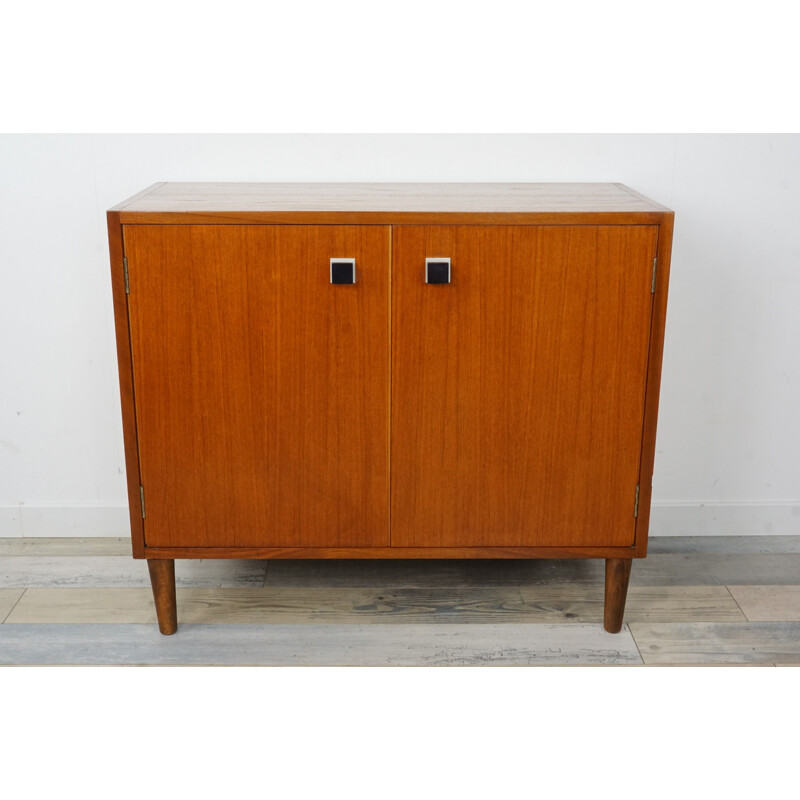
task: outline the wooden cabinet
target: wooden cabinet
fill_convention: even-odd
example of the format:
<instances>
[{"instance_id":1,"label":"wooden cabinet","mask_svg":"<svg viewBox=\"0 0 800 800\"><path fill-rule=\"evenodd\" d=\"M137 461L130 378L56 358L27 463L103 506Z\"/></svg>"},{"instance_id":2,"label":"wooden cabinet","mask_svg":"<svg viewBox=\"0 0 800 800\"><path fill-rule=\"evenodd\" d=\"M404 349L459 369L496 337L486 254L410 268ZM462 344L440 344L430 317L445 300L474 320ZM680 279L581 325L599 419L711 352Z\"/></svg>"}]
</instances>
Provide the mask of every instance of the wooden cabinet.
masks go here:
<instances>
[{"instance_id":1,"label":"wooden cabinet","mask_svg":"<svg viewBox=\"0 0 800 800\"><path fill-rule=\"evenodd\" d=\"M645 556L673 213L619 184L158 184L109 211L108 218L134 556L148 558L162 633L176 630L174 558L297 558L598 557L606 559L606 629L620 630L632 557Z\"/></svg>"}]
</instances>

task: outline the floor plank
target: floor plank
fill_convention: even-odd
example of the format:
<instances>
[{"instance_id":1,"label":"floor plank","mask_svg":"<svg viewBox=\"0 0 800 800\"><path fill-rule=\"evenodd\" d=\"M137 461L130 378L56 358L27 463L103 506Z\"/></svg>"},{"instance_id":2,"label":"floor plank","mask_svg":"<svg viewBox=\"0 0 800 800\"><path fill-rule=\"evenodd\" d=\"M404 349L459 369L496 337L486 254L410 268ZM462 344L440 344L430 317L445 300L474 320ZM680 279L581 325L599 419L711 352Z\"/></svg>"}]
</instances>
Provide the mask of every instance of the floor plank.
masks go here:
<instances>
[{"instance_id":1,"label":"floor plank","mask_svg":"<svg viewBox=\"0 0 800 800\"><path fill-rule=\"evenodd\" d=\"M39 625L0 625L0 664L87 664L274 665L455 666L607 664L637 664L642 662L629 631L609 635L596 625L470 625L466 624L377 626L373 625L181 625L176 635L163 637L154 625Z\"/></svg>"},{"instance_id":2,"label":"floor plank","mask_svg":"<svg viewBox=\"0 0 800 800\"><path fill-rule=\"evenodd\" d=\"M0 538L0 557L15 556L125 556L131 557L131 541L129 537L30 537L26 538Z\"/></svg>"},{"instance_id":3,"label":"floor plank","mask_svg":"<svg viewBox=\"0 0 800 800\"><path fill-rule=\"evenodd\" d=\"M766 535L762 536L740 535L738 536L657 536L649 538L648 547L648 554L701 553L733 554L772 553L800 553L800 535Z\"/></svg>"},{"instance_id":4,"label":"floor plank","mask_svg":"<svg viewBox=\"0 0 800 800\"><path fill-rule=\"evenodd\" d=\"M561 583L602 584L604 577L604 561L596 559L550 560L534 559L476 559L462 560L428 559L406 560L288 560L279 559L271 561L265 585L307 587L368 587L381 586L392 589L412 587L421 588L425 587L506 586Z\"/></svg>"},{"instance_id":5,"label":"floor plank","mask_svg":"<svg viewBox=\"0 0 800 800\"><path fill-rule=\"evenodd\" d=\"M603 584L603 563L602 559L548 560L514 560L328 560L277 560L270 562L266 585L287 586L402 587L543 585L557 583L582 584ZM0 560L0 586L13 587L59 585L146 586L146 568L143 561L130 559L128 539L102 539L93 552L91 539L80 540L92 555L82 553L68 544L76 540L55 539L27 545L18 539L0 540L0 554L16 553L16 557ZM733 553L679 552L670 554L654 554L634 562L631 579L632 586L726 585L758 585L797 584L800 573L800 553ZM198 585L202 574L225 585L262 585L267 562L250 561L176 560L178 579L186 585ZM799 537L712 537L730 539L794 539ZM4 542L18 543L2 551ZM125 551L117 557L108 553L120 550Z\"/></svg>"},{"instance_id":6,"label":"floor plank","mask_svg":"<svg viewBox=\"0 0 800 800\"><path fill-rule=\"evenodd\" d=\"M406 560L380 561L346 560L245 561L241 560L180 560L176 561L177 584L187 586L258 586L265 585L315 588L338 587L360 588L380 586L386 589L450 587L511 587L561 584L602 586L604 577L602 560ZM634 561L631 586L789 585L797 583L800 572L800 554L690 554L656 555ZM150 585L145 562L125 556L95 556L80 558L69 556L17 556L0 560L0 587L15 588L57 586L132 587Z\"/></svg>"},{"instance_id":7,"label":"floor plank","mask_svg":"<svg viewBox=\"0 0 800 800\"><path fill-rule=\"evenodd\" d=\"M649 555L685 553L723 554L800 553L800 536L671 536L651 537L648 546ZM25 555L57 555L72 556L131 555L130 537L52 537L0 538L0 556Z\"/></svg>"},{"instance_id":8,"label":"floor plank","mask_svg":"<svg viewBox=\"0 0 800 800\"><path fill-rule=\"evenodd\" d=\"M220 623L343 624L374 624L419 623L436 624L459 623L508 623L532 621L526 610L518 589L490 589L469 587L459 591L447 588L397 589L388 591L384 588L316 588L266 587L261 590L184 590L179 600L179 615L188 622Z\"/></svg>"},{"instance_id":9,"label":"floor plank","mask_svg":"<svg viewBox=\"0 0 800 800\"><path fill-rule=\"evenodd\" d=\"M663 587L633 586L629 589L624 618L627 622L733 621L746 619L725 586L669 586ZM565 585L561 586L523 587L520 591L529 613L537 610L542 614L561 618L548 621L602 622L603 616L603 585L594 587Z\"/></svg>"},{"instance_id":10,"label":"floor plank","mask_svg":"<svg viewBox=\"0 0 800 800\"><path fill-rule=\"evenodd\" d=\"M634 561L631 577L631 585L725 585L796 584L800 575L800 553L772 554L698 554L653 555Z\"/></svg>"},{"instance_id":11,"label":"floor plank","mask_svg":"<svg viewBox=\"0 0 800 800\"><path fill-rule=\"evenodd\" d=\"M747 622L738 623L631 623L630 630L646 664L722 664L783 663L800 661L800 622Z\"/></svg>"},{"instance_id":12,"label":"floor plank","mask_svg":"<svg viewBox=\"0 0 800 800\"><path fill-rule=\"evenodd\" d=\"M800 622L800 585L785 586L729 586L728 588L749 621L775 621Z\"/></svg>"},{"instance_id":13,"label":"floor plank","mask_svg":"<svg viewBox=\"0 0 800 800\"><path fill-rule=\"evenodd\" d=\"M59 623L155 623L156 618L152 592L150 588L34 588L28 589L23 597L6 619L6 624ZM211 593L227 591L223 589L204 590Z\"/></svg>"},{"instance_id":14,"label":"floor plank","mask_svg":"<svg viewBox=\"0 0 800 800\"><path fill-rule=\"evenodd\" d=\"M517 588L496 587L412 588L389 590L382 588L307 588L285 587L245 588L178 588L178 617L184 623L223 624L390 624L415 622L433 624L454 623L527 623L531 624L600 623L603 618L603 587L555 585ZM155 621L151 590L143 588L31 588L6 619L6 624L57 623L143 623ZM631 587L628 599L625 621L726 621L746 619L725 587Z\"/></svg>"},{"instance_id":15,"label":"floor plank","mask_svg":"<svg viewBox=\"0 0 800 800\"><path fill-rule=\"evenodd\" d=\"M800 553L800 535L740 536L661 536L651 537L648 544L649 555L685 553L732 554ZM71 555L75 556L98 555L131 555L131 541L129 537L0 537L0 556L11 555Z\"/></svg>"},{"instance_id":16,"label":"floor plank","mask_svg":"<svg viewBox=\"0 0 800 800\"><path fill-rule=\"evenodd\" d=\"M467 581L468 566L465 562L456 560L404 560L400 559L384 560L321 560L317 559L289 560L278 559L271 561L266 580L265 586L324 587L343 587L352 588L382 586L387 589L414 587L446 587L463 586Z\"/></svg>"},{"instance_id":17,"label":"floor plank","mask_svg":"<svg viewBox=\"0 0 800 800\"><path fill-rule=\"evenodd\" d=\"M427 622L431 623L520 621L524 617L541 615L527 614L518 590L488 589L471 589L460 593L454 590L414 589L390 593L381 588L371 589L329 588L324 589L268 588L186 588L177 589L179 621L189 623L262 624L317 623L349 624ZM155 617L151 591L147 589L38 588L29 590L6 621L11 624L50 623L133 623L154 621Z\"/></svg>"},{"instance_id":18,"label":"floor plank","mask_svg":"<svg viewBox=\"0 0 800 800\"><path fill-rule=\"evenodd\" d=\"M800 537L668 537L651 543L651 556L634 562L625 620L631 627L616 637L602 631L603 560L527 560L292 561L176 560L180 638L158 635L145 561L131 559L129 539L0 539L0 654L11 648L7 663L99 663L496 664L640 664L637 642L647 665L800 665Z\"/></svg>"},{"instance_id":19,"label":"floor plank","mask_svg":"<svg viewBox=\"0 0 800 800\"><path fill-rule=\"evenodd\" d=\"M6 619L19 600L25 590L23 589L0 589L0 624Z\"/></svg>"},{"instance_id":20,"label":"floor plank","mask_svg":"<svg viewBox=\"0 0 800 800\"><path fill-rule=\"evenodd\" d=\"M90 556L82 559L71 556L17 556L0 559L0 587L124 587L151 586L145 560L136 560L128 556ZM176 583L183 586L263 586L268 561L216 560L176 560Z\"/></svg>"},{"instance_id":21,"label":"floor plank","mask_svg":"<svg viewBox=\"0 0 800 800\"><path fill-rule=\"evenodd\" d=\"M602 585L604 578L604 563L602 559L545 560L489 559L483 560L404 560L382 561L340 560L273 560L270 565L265 585L321 587L333 586L352 587L384 586L388 588L436 586L525 586L561 583ZM675 553L649 556L634 561L631 577L631 586L669 586L747 584L796 584L800 573L800 553L774 554L704 554Z\"/></svg>"}]
</instances>

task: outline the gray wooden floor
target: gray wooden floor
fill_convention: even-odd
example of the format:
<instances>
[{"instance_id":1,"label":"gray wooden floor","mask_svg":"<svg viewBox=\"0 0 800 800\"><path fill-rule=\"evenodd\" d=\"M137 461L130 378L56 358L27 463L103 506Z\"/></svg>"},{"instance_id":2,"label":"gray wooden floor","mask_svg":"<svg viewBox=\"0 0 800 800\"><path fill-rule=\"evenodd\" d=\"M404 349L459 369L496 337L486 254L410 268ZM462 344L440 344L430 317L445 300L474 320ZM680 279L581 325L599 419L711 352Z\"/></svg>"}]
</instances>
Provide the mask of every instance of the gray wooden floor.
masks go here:
<instances>
[{"instance_id":1,"label":"gray wooden floor","mask_svg":"<svg viewBox=\"0 0 800 800\"><path fill-rule=\"evenodd\" d=\"M623 632L613 636L602 631L603 562L599 560L549 561L176 561L180 628L173 637L158 634L145 562L131 559L128 539L0 539L0 664L250 665L800 665L800 537L654 538L647 559L634 562Z\"/></svg>"}]
</instances>

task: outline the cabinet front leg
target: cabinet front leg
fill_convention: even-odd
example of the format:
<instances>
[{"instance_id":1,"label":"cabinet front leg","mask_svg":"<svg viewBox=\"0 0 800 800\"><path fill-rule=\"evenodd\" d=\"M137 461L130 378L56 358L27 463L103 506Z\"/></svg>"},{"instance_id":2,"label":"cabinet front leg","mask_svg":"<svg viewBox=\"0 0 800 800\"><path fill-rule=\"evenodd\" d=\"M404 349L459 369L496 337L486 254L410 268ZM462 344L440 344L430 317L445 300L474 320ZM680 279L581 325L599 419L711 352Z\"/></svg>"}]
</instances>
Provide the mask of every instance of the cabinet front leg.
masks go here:
<instances>
[{"instance_id":1,"label":"cabinet front leg","mask_svg":"<svg viewBox=\"0 0 800 800\"><path fill-rule=\"evenodd\" d=\"M632 559L606 558L605 581L604 629L611 633L618 633L622 627L627 593L632 563Z\"/></svg>"},{"instance_id":2,"label":"cabinet front leg","mask_svg":"<svg viewBox=\"0 0 800 800\"><path fill-rule=\"evenodd\" d=\"M169 635L175 633L177 629L177 612L175 578L175 564L174 559L148 559L148 565L158 621L160 632L165 635Z\"/></svg>"}]
</instances>

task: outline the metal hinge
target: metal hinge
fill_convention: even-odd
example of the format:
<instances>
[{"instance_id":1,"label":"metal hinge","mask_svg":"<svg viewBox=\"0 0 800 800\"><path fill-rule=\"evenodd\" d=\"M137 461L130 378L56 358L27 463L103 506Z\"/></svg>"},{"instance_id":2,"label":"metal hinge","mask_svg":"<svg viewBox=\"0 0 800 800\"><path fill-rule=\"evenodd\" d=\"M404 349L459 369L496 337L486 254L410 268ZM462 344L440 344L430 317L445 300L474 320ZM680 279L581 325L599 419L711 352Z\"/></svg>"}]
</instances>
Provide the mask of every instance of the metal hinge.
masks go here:
<instances>
[{"instance_id":1,"label":"metal hinge","mask_svg":"<svg viewBox=\"0 0 800 800\"><path fill-rule=\"evenodd\" d=\"M652 270L651 289L651 293L655 292L656 285L657 269L657 257L654 257L653 262Z\"/></svg>"},{"instance_id":2,"label":"metal hinge","mask_svg":"<svg viewBox=\"0 0 800 800\"><path fill-rule=\"evenodd\" d=\"M141 513L143 520L146 516L145 512L145 508L144 489L142 485L140 485L140 493L141 509Z\"/></svg>"},{"instance_id":3,"label":"metal hinge","mask_svg":"<svg viewBox=\"0 0 800 800\"><path fill-rule=\"evenodd\" d=\"M125 286L125 293L128 294L130 293L129 275L128 266L128 262L127 257L123 257L124 280Z\"/></svg>"},{"instance_id":4,"label":"metal hinge","mask_svg":"<svg viewBox=\"0 0 800 800\"><path fill-rule=\"evenodd\" d=\"M634 511L633 515L635 518L638 517L639 499L640 490L640 486L637 484L635 488L635 494Z\"/></svg>"}]
</instances>

